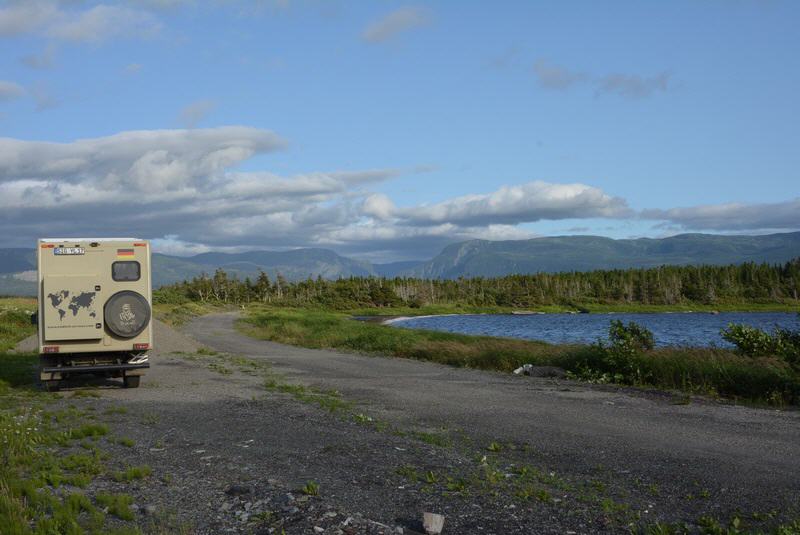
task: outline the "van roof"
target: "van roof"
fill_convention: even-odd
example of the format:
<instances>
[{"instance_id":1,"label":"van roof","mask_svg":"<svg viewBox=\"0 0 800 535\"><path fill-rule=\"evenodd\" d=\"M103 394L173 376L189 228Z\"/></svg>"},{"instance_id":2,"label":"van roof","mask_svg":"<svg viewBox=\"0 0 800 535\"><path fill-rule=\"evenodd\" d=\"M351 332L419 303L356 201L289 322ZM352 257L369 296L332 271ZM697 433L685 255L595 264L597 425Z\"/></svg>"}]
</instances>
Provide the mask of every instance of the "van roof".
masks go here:
<instances>
[{"instance_id":1,"label":"van roof","mask_svg":"<svg viewBox=\"0 0 800 535\"><path fill-rule=\"evenodd\" d=\"M128 237L116 238L78 238L72 237L70 238L42 238L38 241L43 242L75 242L88 241L99 242L122 241L145 241L139 238Z\"/></svg>"}]
</instances>

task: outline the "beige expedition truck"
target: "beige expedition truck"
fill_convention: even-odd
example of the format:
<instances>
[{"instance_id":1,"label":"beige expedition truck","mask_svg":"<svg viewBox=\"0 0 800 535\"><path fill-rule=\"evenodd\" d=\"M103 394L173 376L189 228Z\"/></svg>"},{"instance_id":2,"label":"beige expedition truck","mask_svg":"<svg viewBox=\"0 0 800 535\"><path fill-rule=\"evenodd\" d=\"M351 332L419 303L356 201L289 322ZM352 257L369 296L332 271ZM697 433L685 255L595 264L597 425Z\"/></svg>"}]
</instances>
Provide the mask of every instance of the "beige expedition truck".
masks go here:
<instances>
[{"instance_id":1,"label":"beige expedition truck","mask_svg":"<svg viewBox=\"0 0 800 535\"><path fill-rule=\"evenodd\" d=\"M38 296L39 310L36 318L40 359L40 380L47 389L57 389L61 380L75 374L88 373L123 378L125 387L137 388L141 377L149 366L148 353L152 348L152 298L149 241L130 238L84 239L67 238L63 239L41 239L38 243Z\"/></svg>"}]
</instances>

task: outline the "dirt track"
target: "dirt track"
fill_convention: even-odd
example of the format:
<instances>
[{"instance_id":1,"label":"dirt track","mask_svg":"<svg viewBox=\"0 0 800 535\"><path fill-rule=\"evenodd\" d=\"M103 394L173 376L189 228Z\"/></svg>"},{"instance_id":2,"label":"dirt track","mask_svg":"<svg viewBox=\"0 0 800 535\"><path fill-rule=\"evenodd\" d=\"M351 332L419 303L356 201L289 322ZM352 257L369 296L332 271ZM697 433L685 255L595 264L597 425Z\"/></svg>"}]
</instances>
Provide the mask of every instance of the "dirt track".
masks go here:
<instances>
[{"instance_id":1,"label":"dirt track","mask_svg":"<svg viewBox=\"0 0 800 535\"><path fill-rule=\"evenodd\" d=\"M235 332L233 314L200 317L184 329L189 337L158 324L153 367L137 391L100 383L100 398L72 398L65 401L95 407L97 415L114 406L126 410L111 420L115 435L134 438L134 447L113 446L113 467L147 464L154 469L152 478L127 484L100 477L90 490L109 489L131 493L140 507L139 524L187 525L196 533L252 532L257 533L409 533L422 528L418 521L424 510L446 515L445 533L563 533L626 532L628 521L693 521L706 514L724 521L737 510L749 523L752 513L796 517L800 414L700 403L672 406L669 396L635 395L572 383L455 369L427 363L307 350L254 340ZM290 393L264 389L265 376L336 390L357 404L331 413L312 402L299 401ZM230 357L196 354L201 345L250 359L257 365ZM310 480L319 484L319 496L306 496L301 490Z\"/></svg>"}]
</instances>

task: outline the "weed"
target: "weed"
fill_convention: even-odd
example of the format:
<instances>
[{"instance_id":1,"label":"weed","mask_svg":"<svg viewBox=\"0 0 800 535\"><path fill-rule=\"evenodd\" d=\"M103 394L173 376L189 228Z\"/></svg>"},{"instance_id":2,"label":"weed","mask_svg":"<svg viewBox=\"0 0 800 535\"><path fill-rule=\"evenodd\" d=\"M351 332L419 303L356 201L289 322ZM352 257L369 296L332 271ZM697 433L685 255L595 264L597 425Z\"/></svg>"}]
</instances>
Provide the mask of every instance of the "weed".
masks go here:
<instances>
[{"instance_id":1,"label":"weed","mask_svg":"<svg viewBox=\"0 0 800 535\"><path fill-rule=\"evenodd\" d=\"M491 442L487 447L486 449L491 452L499 452L503 449L501 444L496 442Z\"/></svg>"},{"instance_id":2,"label":"weed","mask_svg":"<svg viewBox=\"0 0 800 535\"><path fill-rule=\"evenodd\" d=\"M160 420L160 416L156 413L152 412L142 414L141 423L145 425L154 425L158 424Z\"/></svg>"},{"instance_id":3,"label":"weed","mask_svg":"<svg viewBox=\"0 0 800 535\"><path fill-rule=\"evenodd\" d=\"M135 441L133 439L126 437L121 437L117 439L117 443L126 447L131 448L135 445Z\"/></svg>"},{"instance_id":4,"label":"weed","mask_svg":"<svg viewBox=\"0 0 800 535\"><path fill-rule=\"evenodd\" d=\"M114 494L103 492L99 492L95 498L98 504L108 509L108 513L113 515L123 520L130 521L134 519L134 514L130 507L133 502L133 498L129 495L125 494Z\"/></svg>"},{"instance_id":5,"label":"weed","mask_svg":"<svg viewBox=\"0 0 800 535\"><path fill-rule=\"evenodd\" d=\"M412 435L413 436L421 441L431 445L442 447L449 447L452 442L446 435L440 433L422 432L413 432Z\"/></svg>"},{"instance_id":6,"label":"weed","mask_svg":"<svg viewBox=\"0 0 800 535\"><path fill-rule=\"evenodd\" d=\"M413 466L409 465L403 465L395 470L395 473L413 482L419 481L419 477L416 470Z\"/></svg>"},{"instance_id":7,"label":"weed","mask_svg":"<svg viewBox=\"0 0 800 535\"><path fill-rule=\"evenodd\" d=\"M72 429L69 433L69 439L78 439L90 437L95 438L107 435L109 431L108 425L100 424L92 423L94 424L86 424L76 429Z\"/></svg>"},{"instance_id":8,"label":"weed","mask_svg":"<svg viewBox=\"0 0 800 535\"><path fill-rule=\"evenodd\" d=\"M146 465L134 467L129 467L122 471L113 473L113 479L118 482L130 482L134 480L143 479L148 477L152 474L152 469Z\"/></svg>"},{"instance_id":9,"label":"weed","mask_svg":"<svg viewBox=\"0 0 800 535\"><path fill-rule=\"evenodd\" d=\"M318 496L320 491L320 485L314 481L308 481L305 486L301 489L302 493L308 496Z\"/></svg>"}]
</instances>

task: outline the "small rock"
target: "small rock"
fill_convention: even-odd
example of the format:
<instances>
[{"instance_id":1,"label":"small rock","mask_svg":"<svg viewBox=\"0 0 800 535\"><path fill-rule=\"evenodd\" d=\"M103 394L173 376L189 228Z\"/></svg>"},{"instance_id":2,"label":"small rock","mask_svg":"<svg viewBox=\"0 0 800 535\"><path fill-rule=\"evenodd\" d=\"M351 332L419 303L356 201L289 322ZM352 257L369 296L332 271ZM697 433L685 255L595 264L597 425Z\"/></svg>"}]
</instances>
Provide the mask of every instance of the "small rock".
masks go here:
<instances>
[{"instance_id":1,"label":"small rock","mask_svg":"<svg viewBox=\"0 0 800 535\"><path fill-rule=\"evenodd\" d=\"M221 511L225 512L230 510L232 506L232 504L228 502L224 502L220 508Z\"/></svg>"},{"instance_id":2,"label":"small rock","mask_svg":"<svg viewBox=\"0 0 800 535\"><path fill-rule=\"evenodd\" d=\"M146 515L151 516L155 515L157 512L157 507L152 505L147 505L142 508L142 512Z\"/></svg>"},{"instance_id":3,"label":"small rock","mask_svg":"<svg viewBox=\"0 0 800 535\"><path fill-rule=\"evenodd\" d=\"M326 530L325 529L319 526L314 526L313 529L315 533L322 533Z\"/></svg>"},{"instance_id":4,"label":"small rock","mask_svg":"<svg viewBox=\"0 0 800 535\"><path fill-rule=\"evenodd\" d=\"M434 513L425 512L423 515L423 526L425 530L428 535L439 535L443 528L445 517L442 515Z\"/></svg>"},{"instance_id":5,"label":"small rock","mask_svg":"<svg viewBox=\"0 0 800 535\"><path fill-rule=\"evenodd\" d=\"M225 490L225 494L232 496L239 496L248 494L252 493L250 487L243 485L236 484L232 484Z\"/></svg>"}]
</instances>

